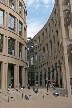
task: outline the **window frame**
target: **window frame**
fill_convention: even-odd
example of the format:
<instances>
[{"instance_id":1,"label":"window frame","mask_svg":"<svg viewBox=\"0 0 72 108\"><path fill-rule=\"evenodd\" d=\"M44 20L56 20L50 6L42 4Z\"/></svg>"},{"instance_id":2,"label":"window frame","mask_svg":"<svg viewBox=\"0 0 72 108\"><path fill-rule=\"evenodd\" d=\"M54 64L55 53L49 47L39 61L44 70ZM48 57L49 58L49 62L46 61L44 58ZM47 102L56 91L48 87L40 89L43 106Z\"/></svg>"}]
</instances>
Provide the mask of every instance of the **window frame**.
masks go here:
<instances>
[{"instance_id":1,"label":"window frame","mask_svg":"<svg viewBox=\"0 0 72 108\"><path fill-rule=\"evenodd\" d=\"M15 31L15 16L13 16L12 14L9 14L9 19L8 19L8 28L14 31ZM13 22L14 22L14 25ZM13 25L12 24L13 24ZM13 27L12 27L13 26Z\"/></svg>"}]
</instances>

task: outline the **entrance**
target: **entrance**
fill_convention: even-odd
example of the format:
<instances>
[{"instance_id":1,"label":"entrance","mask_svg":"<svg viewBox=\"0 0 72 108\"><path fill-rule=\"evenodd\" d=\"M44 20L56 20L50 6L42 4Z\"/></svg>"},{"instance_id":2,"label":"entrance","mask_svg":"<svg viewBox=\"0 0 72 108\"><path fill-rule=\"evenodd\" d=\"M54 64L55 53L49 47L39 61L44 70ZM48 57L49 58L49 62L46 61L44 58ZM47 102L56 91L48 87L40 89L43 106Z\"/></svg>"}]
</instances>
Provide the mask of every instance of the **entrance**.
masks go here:
<instances>
[{"instance_id":1,"label":"entrance","mask_svg":"<svg viewBox=\"0 0 72 108\"><path fill-rule=\"evenodd\" d=\"M8 64L8 88L10 85L12 89L14 86L14 65L12 64Z\"/></svg>"},{"instance_id":2,"label":"entrance","mask_svg":"<svg viewBox=\"0 0 72 108\"><path fill-rule=\"evenodd\" d=\"M1 62L0 64L0 90L1 88Z\"/></svg>"},{"instance_id":3,"label":"entrance","mask_svg":"<svg viewBox=\"0 0 72 108\"><path fill-rule=\"evenodd\" d=\"M19 83L20 89L22 85L22 68L23 67L19 66L19 81L20 85Z\"/></svg>"}]
</instances>

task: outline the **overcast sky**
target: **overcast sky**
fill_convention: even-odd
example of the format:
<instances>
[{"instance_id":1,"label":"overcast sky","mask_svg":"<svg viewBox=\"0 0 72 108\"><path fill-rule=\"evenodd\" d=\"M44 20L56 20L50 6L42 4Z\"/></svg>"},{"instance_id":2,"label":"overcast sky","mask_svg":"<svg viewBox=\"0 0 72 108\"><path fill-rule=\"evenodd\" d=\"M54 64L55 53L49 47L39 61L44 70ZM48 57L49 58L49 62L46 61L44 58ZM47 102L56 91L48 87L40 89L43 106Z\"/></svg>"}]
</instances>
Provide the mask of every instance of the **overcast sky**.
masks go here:
<instances>
[{"instance_id":1,"label":"overcast sky","mask_svg":"<svg viewBox=\"0 0 72 108\"><path fill-rule=\"evenodd\" d=\"M51 13L54 6L54 4L55 0L24 0L25 4L27 8L27 37L34 37L40 30L47 21Z\"/></svg>"}]
</instances>

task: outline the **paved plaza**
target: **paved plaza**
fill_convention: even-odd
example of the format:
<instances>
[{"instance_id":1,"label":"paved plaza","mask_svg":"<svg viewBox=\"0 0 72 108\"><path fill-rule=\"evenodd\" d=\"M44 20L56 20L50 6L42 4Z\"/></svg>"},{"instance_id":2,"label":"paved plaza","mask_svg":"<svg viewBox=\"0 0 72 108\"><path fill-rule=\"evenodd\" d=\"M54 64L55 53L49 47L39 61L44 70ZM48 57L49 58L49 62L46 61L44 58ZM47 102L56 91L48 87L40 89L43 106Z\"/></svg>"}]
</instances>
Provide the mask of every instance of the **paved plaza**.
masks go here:
<instances>
[{"instance_id":1,"label":"paved plaza","mask_svg":"<svg viewBox=\"0 0 72 108\"><path fill-rule=\"evenodd\" d=\"M13 89L9 91L11 92L7 93L7 91L0 91L0 108L72 108L72 97L64 97L64 94L63 89L58 88L57 90L59 92L59 96L55 97L53 94L53 92L56 92L56 90L53 90L53 88L49 88L48 95L47 92L46 88L39 88L38 91L39 91L38 93L34 93L33 89L31 88L29 91L26 87L25 89L17 91L16 91ZM27 100L24 98L25 96L26 94L29 98L29 100ZM8 95L9 97L9 103L8 100ZM22 96L22 92L23 93L23 99Z\"/></svg>"}]
</instances>

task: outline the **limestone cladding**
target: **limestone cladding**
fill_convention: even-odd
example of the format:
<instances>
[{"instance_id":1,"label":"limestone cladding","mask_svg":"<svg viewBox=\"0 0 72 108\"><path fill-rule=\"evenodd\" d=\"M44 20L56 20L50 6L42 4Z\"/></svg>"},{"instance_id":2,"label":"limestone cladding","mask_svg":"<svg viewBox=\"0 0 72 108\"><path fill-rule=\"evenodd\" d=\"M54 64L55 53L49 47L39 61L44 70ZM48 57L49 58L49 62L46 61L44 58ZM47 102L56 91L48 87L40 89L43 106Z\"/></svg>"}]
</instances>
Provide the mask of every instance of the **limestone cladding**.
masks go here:
<instances>
[{"instance_id":1,"label":"limestone cladding","mask_svg":"<svg viewBox=\"0 0 72 108\"><path fill-rule=\"evenodd\" d=\"M27 56L27 31L26 18L27 10L26 12L26 7L23 0L0 0L0 39L1 42L3 38L3 41L3 43L0 42L0 63L1 67L0 72L0 83L1 89L7 89L8 85L8 76L7 78L8 72L8 66L9 64L13 64L14 66L14 86L18 86L19 88L19 66L23 67L22 68L22 86L25 86L27 83L27 58L26 60ZM1 37L4 37L2 38L1 40Z\"/></svg>"}]
</instances>

